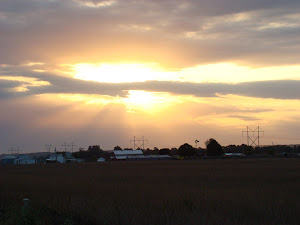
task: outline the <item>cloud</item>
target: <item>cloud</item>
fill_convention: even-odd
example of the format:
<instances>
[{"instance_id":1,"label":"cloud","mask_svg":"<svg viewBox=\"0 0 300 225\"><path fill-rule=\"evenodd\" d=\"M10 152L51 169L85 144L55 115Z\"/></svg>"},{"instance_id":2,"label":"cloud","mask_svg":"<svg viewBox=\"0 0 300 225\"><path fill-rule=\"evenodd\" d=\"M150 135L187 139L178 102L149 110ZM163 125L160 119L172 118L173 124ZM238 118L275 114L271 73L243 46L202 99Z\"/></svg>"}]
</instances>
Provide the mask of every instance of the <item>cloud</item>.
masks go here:
<instances>
[{"instance_id":1,"label":"cloud","mask_svg":"<svg viewBox=\"0 0 300 225\"><path fill-rule=\"evenodd\" d=\"M254 121L261 120L259 118L247 116L239 115L230 115L226 117L231 118L236 118L246 121Z\"/></svg>"},{"instance_id":2,"label":"cloud","mask_svg":"<svg viewBox=\"0 0 300 225\"><path fill-rule=\"evenodd\" d=\"M135 62L156 62L168 68L182 68L200 64L229 61L256 66L287 64L293 64L298 63L300 51L298 41L300 33L300 17L299 12L300 2L296 0L285 1L281 0L246 1L234 0L217 0L155 1L151 0L137 1L130 0L118 1L58 1L50 0L46 1L32 0L27 1L15 0L5 0L0 2L0 31L1 35L0 46L1 50L0 59L1 63L8 63L17 64L24 61L36 61L60 63L99 62L122 62L126 61ZM82 7L82 4L88 5L96 7Z\"/></svg>"},{"instance_id":3,"label":"cloud","mask_svg":"<svg viewBox=\"0 0 300 225\"><path fill-rule=\"evenodd\" d=\"M4 98L5 97L28 96L42 94L56 94L60 93L69 94L107 95L112 96L126 97L129 90L142 90L152 92L167 92L176 95L192 95L198 97L219 97L223 95L236 95L260 98L289 99L300 99L300 80L284 80L244 82L235 84L225 83L201 83L170 81L151 81L141 82L119 83L102 83L94 81L87 81L73 78L69 76L63 76L52 73L42 73L29 71L26 67L4 67L4 69L0 70L0 74L8 76L22 77L24 79L18 81L6 80L0 80L0 97ZM40 85L31 85L24 77L29 77L37 82L42 81ZM12 91L13 88L25 86L27 90L20 92Z\"/></svg>"}]
</instances>

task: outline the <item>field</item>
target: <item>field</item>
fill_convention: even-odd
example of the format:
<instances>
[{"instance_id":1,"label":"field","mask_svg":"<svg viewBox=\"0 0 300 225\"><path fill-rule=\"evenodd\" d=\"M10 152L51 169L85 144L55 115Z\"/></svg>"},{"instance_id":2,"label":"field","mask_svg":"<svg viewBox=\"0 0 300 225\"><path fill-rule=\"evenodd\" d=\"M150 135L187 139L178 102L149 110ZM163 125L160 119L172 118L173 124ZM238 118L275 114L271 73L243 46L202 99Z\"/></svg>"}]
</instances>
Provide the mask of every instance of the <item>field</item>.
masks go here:
<instances>
[{"instance_id":1,"label":"field","mask_svg":"<svg viewBox=\"0 0 300 225\"><path fill-rule=\"evenodd\" d=\"M57 165L51 164L20 166L20 165L0 167L0 225L24 224L105 225L233 225L287 225L300 224L300 159L242 159L240 160L192 160L137 162L111 162L103 163L65 164ZM22 201L25 197L31 199L31 207L26 211L22 211Z\"/></svg>"}]
</instances>

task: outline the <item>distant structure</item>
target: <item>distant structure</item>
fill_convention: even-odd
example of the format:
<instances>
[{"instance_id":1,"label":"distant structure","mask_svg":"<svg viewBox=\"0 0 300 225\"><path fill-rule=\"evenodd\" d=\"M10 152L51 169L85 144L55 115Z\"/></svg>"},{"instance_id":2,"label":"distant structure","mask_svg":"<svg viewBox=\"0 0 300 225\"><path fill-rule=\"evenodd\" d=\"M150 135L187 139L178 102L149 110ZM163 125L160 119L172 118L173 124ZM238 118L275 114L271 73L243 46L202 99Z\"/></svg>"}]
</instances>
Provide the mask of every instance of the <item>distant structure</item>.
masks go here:
<instances>
[{"instance_id":1,"label":"distant structure","mask_svg":"<svg viewBox=\"0 0 300 225\"><path fill-rule=\"evenodd\" d=\"M7 165L14 164L14 163L17 158L17 156L13 155L8 155L4 156L1 160L1 164L3 165Z\"/></svg>"},{"instance_id":2,"label":"distant structure","mask_svg":"<svg viewBox=\"0 0 300 225\"><path fill-rule=\"evenodd\" d=\"M264 135L264 131L261 131L259 126L254 129L254 130L250 128L247 125L247 129L244 131L242 131L242 135L243 137L246 132L247 141L247 145L250 146L255 147L259 147L260 143L260 139L261 135Z\"/></svg>"},{"instance_id":3,"label":"distant structure","mask_svg":"<svg viewBox=\"0 0 300 225\"><path fill-rule=\"evenodd\" d=\"M141 150L115 150L113 151L114 155L114 158L112 159L121 160L125 160L129 158L127 157L138 156L143 156L143 151Z\"/></svg>"},{"instance_id":4,"label":"distant structure","mask_svg":"<svg viewBox=\"0 0 300 225\"><path fill-rule=\"evenodd\" d=\"M17 147L15 148L11 147L8 151L9 152L12 154L17 154L17 155L21 153L23 151L19 148L21 147Z\"/></svg>"},{"instance_id":5,"label":"distant structure","mask_svg":"<svg viewBox=\"0 0 300 225\"><path fill-rule=\"evenodd\" d=\"M36 164L36 159L33 158L33 157L25 155L21 155L15 160L14 164Z\"/></svg>"},{"instance_id":6,"label":"distant structure","mask_svg":"<svg viewBox=\"0 0 300 225\"><path fill-rule=\"evenodd\" d=\"M197 149L197 145L199 142L199 140L196 139L195 142L195 146Z\"/></svg>"},{"instance_id":7,"label":"distant structure","mask_svg":"<svg viewBox=\"0 0 300 225\"><path fill-rule=\"evenodd\" d=\"M113 152L113 156L110 158L113 160L120 160L135 161L154 160L169 160L172 158L168 155L144 155L142 150L114 150Z\"/></svg>"},{"instance_id":8,"label":"distant structure","mask_svg":"<svg viewBox=\"0 0 300 225\"><path fill-rule=\"evenodd\" d=\"M46 158L46 163L65 163L76 162L76 160L74 156L69 152L64 152L66 153L61 154L63 153L55 153L51 154L49 158L47 160Z\"/></svg>"},{"instance_id":9,"label":"distant structure","mask_svg":"<svg viewBox=\"0 0 300 225\"><path fill-rule=\"evenodd\" d=\"M51 144L47 144L45 145L47 152L51 153L49 152L51 152L51 147L52 145Z\"/></svg>"},{"instance_id":10,"label":"distant structure","mask_svg":"<svg viewBox=\"0 0 300 225\"><path fill-rule=\"evenodd\" d=\"M134 139L129 141L131 142L129 143L133 143L133 147L134 145L133 149L135 149L133 150L140 149L144 150L145 148L145 142L148 143L148 140L146 140L145 141L144 136L140 139L137 139L134 135Z\"/></svg>"},{"instance_id":11,"label":"distant structure","mask_svg":"<svg viewBox=\"0 0 300 225\"><path fill-rule=\"evenodd\" d=\"M27 155L18 155L14 154L16 155L7 155L1 159L1 164L3 165L20 164L35 164L36 162L37 161L33 158Z\"/></svg>"},{"instance_id":12,"label":"distant structure","mask_svg":"<svg viewBox=\"0 0 300 225\"><path fill-rule=\"evenodd\" d=\"M61 145L61 149L66 152L70 152L69 151L73 152L73 149L76 145L72 142L68 144L65 140L64 144Z\"/></svg>"}]
</instances>

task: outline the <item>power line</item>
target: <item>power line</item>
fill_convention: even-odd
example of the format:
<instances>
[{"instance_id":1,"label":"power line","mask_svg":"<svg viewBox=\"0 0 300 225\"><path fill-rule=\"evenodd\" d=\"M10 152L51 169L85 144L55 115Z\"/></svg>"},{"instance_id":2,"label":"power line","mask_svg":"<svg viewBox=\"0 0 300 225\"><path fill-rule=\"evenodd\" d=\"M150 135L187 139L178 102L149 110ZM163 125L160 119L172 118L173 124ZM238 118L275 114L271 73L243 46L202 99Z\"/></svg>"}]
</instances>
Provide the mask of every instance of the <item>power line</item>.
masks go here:
<instances>
[{"instance_id":1,"label":"power line","mask_svg":"<svg viewBox=\"0 0 300 225\"><path fill-rule=\"evenodd\" d=\"M146 140L145 141L144 136L140 139L137 139L134 135L134 139L129 141L131 142L130 143L134 142L133 143L134 148L133 146L133 148L134 150L139 149L140 149L144 150L145 142L148 144L148 140Z\"/></svg>"},{"instance_id":2,"label":"power line","mask_svg":"<svg viewBox=\"0 0 300 225\"><path fill-rule=\"evenodd\" d=\"M8 151L9 152L11 152L11 154L18 154L22 153L22 149L21 151L20 147L17 147L15 150L12 146Z\"/></svg>"},{"instance_id":3,"label":"power line","mask_svg":"<svg viewBox=\"0 0 300 225\"><path fill-rule=\"evenodd\" d=\"M248 146L259 147L260 143L260 135L265 133L263 132L265 131L261 131L259 126L254 129L254 130L250 128L247 125L247 129L246 131L242 131L242 135L243 137L245 132L247 134L246 138L247 136L247 144Z\"/></svg>"},{"instance_id":4,"label":"power line","mask_svg":"<svg viewBox=\"0 0 300 225\"><path fill-rule=\"evenodd\" d=\"M50 152L51 150L51 146L53 145L49 144L47 144L45 145L47 152Z\"/></svg>"},{"instance_id":5,"label":"power line","mask_svg":"<svg viewBox=\"0 0 300 225\"><path fill-rule=\"evenodd\" d=\"M65 141L64 144L61 145L62 149L64 146L64 151L67 152L69 146Z\"/></svg>"}]
</instances>

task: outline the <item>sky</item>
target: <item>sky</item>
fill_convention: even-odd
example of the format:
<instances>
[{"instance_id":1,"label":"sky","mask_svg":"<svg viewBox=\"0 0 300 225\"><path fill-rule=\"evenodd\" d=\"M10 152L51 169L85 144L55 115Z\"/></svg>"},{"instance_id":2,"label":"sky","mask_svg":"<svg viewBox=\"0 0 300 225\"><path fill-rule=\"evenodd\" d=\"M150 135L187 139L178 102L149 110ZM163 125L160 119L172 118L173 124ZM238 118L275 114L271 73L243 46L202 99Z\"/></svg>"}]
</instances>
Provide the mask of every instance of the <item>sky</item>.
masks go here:
<instances>
[{"instance_id":1,"label":"sky","mask_svg":"<svg viewBox=\"0 0 300 225\"><path fill-rule=\"evenodd\" d=\"M74 150L98 144L103 150L110 150L117 145L123 148L133 147L131 140L145 138L145 148L178 147L185 142L195 146L195 140L199 140L198 146L203 147L207 139L214 138L222 145L247 143L247 136L242 131L259 128L261 132L260 145L300 144L300 0L137 0L0 0L0 154L18 148L25 152L45 151L45 144L52 144L52 149L62 150L63 143L75 144Z\"/></svg>"}]
</instances>

